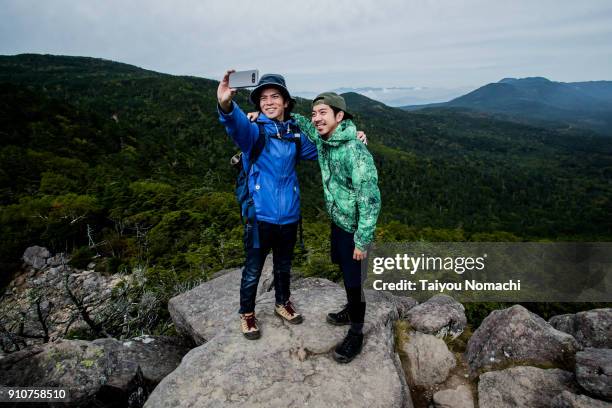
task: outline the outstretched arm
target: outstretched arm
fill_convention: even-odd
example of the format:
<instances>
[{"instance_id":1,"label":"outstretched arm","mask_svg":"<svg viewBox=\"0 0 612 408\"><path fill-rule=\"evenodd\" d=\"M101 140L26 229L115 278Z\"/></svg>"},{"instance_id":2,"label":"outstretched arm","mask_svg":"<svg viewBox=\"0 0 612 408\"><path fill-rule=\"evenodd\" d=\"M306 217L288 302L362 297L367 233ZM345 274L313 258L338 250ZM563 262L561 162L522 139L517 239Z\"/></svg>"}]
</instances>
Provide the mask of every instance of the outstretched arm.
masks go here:
<instances>
[{"instance_id":1,"label":"outstretched arm","mask_svg":"<svg viewBox=\"0 0 612 408\"><path fill-rule=\"evenodd\" d=\"M237 90L229 87L229 75L235 70L228 70L220 82L217 91L219 120L225 127L226 131L241 150L248 154L252 148L259 134L258 128L255 123L251 123L247 117L237 104L232 99Z\"/></svg>"},{"instance_id":2,"label":"outstretched arm","mask_svg":"<svg viewBox=\"0 0 612 408\"><path fill-rule=\"evenodd\" d=\"M236 88L229 88L229 75L236 71L233 69L229 69L231 70L227 70L220 82L218 87L217 94L218 101L220 110L225 113L229 113L231 110L233 97L236 93Z\"/></svg>"}]
</instances>

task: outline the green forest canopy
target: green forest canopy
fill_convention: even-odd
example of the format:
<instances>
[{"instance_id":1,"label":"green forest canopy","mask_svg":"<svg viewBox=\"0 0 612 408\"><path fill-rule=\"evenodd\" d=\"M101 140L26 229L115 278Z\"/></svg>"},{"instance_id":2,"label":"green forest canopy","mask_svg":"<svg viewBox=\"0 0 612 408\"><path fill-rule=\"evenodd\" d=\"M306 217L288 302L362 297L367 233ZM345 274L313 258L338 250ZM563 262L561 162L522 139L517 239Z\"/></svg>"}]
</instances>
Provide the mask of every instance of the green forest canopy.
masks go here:
<instances>
[{"instance_id":1,"label":"green forest canopy","mask_svg":"<svg viewBox=\"0 0 612 408\"><path fill-rule=\"evenodd\" d=\"M6 284L26 246L43 245L54 251L73 251L73 262L85 264L97 253L103 257L97 268L110 273L146 264L153 281L169 288L177 282L208 278L217 270L242 264L242 229L233 191L235 174L228 164L236 149L218 122L216 110L216 81L193 77L166 75L102 59L25 54L16 56L0 56L0 182L2 283ZM450 111L437 114L419 114L392 108L357 94L345 94L349 108L355 115L358 128L365 130L378 168L383 205L377 232L378 241L424 240L439 241L609 241L612 236L612 140L586 131L569 134ZM317 163L300 162L300 171L306 250L297 252L296 266L305 274L338 278L337 271L328 261L329 229L324 207ZM237 103L246 110L251 110L244 92L238 92ZM308 114L308 101L298 98L297 112Z\"/></svg>"}]
</instances>

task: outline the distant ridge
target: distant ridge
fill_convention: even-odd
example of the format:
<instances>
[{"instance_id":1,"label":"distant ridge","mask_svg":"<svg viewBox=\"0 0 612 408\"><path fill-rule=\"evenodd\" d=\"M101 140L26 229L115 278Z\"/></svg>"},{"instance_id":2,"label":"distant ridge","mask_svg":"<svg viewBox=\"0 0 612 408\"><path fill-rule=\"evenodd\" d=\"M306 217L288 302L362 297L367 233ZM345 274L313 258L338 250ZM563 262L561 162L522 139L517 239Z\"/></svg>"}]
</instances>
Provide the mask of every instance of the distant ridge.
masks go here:
<instances>
[{"instance_id":1,"label":"distant ridge","mask_svg":"<svg viewBox=\"0 0 612 408\"><path fill-rule=\"evenodd\" d=\"M580 127L593 130L605 134L612 135L612 81L597 81L568 83L552 81L543 77L529 77L525 78L504 78L495 83L490 83L462 96L445 103L401 107L405 110L418 110L426 108L465 108L475 111L488 113L505 119L557 128Z\"/></svg>"}]
</instances>

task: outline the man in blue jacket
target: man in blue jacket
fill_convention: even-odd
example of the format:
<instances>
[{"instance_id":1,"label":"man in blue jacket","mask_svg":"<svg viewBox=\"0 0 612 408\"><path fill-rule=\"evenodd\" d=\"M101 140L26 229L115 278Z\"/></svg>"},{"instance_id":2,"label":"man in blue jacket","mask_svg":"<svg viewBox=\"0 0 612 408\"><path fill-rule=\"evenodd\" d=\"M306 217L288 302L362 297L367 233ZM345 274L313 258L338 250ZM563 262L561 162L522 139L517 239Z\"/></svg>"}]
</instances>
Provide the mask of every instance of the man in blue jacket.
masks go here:
<instances>
[{"instance_id":1,"label":"man in blue jacket","mask_svg":"<svg viewBox=\"0 0 612 408\"><path fill-rule=\"evenodd\" d=\"M250 100L261 113L256 122L251 122L237 104L232 100L236 90L229 87L229 76L234 70L228 70L218 86L218 108L220 120L227 132L243 153L244 168L249 170L248 179L248 188L253 200L256 221L247 223L245 227L245 242L246 260L242 275L240 293L240 312L241 329L246 338L255 339L261 337L254 311L257 287L265 259L269 252L273 250L275 301L275 313L290 323L297 324L303 320L290 300L290 270L300 214L300 195L295 165L297 159L317 160L317 148L307 137L302 137L290 114L295 102L292 98L281 75L269 74L262 76L257 86L250 94ZM248 165L250 156L261 134L265 134L265 144L254 164ZM295 143L298 135L302 143Z\"/></svg>"}]
</instances>

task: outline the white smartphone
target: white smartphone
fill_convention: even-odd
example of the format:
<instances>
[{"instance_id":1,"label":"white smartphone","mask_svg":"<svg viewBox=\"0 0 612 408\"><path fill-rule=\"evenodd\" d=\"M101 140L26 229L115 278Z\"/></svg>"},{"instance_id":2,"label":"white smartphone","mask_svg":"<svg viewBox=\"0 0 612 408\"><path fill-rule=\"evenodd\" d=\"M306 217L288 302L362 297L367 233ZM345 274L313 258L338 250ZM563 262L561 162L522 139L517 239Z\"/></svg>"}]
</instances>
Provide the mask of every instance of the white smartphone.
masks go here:
<instances>
[{"instance_id":1,"label":"white smartphone","mask_svg":"<svg viewBox=\"0 0 612 408\"><path fill-rule=\"evenodd\" d=\"M230 74L229 79L229 84L230 88L242 88L253 87L257 85L259 80L259 72L256 68L255 70L239 71Z\"/></svg>"}]
</instances>

